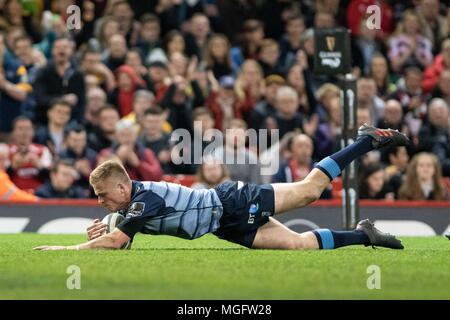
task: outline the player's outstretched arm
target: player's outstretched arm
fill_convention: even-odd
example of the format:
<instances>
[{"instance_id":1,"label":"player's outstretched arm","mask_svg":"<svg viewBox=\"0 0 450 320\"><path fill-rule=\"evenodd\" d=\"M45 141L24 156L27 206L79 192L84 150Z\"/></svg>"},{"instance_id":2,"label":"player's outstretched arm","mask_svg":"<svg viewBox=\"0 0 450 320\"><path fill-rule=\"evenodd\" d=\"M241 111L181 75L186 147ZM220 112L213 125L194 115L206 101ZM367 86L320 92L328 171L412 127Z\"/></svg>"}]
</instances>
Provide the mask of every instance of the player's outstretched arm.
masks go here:
<instances>
[{"instance_id":1,"label":"player's outstretched arm","mask_svg":"<svg viewBox=\"0 0 450 320\"><path fill-rule=\"evenodd\" d=\"M120 249L123 244L127 243L130 239L127 235L120 230L116 228L110 233L106 234L82 244L71 246L43 246L35 247L34 250L41 250L45 251L52 250L77 250L100 249Z\"/></svg>"}]
</instances>

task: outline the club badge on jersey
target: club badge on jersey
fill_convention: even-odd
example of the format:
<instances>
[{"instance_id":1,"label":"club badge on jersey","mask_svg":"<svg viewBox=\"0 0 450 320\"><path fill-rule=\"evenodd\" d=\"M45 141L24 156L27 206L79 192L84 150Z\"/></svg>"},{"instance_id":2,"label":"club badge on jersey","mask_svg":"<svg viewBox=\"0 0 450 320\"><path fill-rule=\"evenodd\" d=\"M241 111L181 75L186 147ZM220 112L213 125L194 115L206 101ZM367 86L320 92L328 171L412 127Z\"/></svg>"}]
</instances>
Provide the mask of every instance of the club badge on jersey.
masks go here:
<instances>
[{"instance_id":1,"label":"club badge on jersey","mask_svg":"<svg viewBox=\"0 0 450 320\"><path fill-rule=\"evenodd\" d=\"M145 207L145 203L143 202L134 202L130 207L127 213L127 218L130 218L140 216L143 214Z\"/></svg>"}]
</instances>

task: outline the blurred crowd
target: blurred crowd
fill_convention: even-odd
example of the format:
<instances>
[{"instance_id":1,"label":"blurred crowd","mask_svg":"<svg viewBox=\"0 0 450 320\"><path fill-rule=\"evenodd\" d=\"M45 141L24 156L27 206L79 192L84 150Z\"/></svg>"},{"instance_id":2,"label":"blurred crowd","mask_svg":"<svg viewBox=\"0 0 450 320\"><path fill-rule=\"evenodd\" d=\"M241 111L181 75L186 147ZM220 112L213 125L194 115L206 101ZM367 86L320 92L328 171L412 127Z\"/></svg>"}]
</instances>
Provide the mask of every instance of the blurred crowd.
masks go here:
<instances>
[{"instance_id":1,"label":"blurred crowd","mask_svg":"<svg viewBox=\"0 0 450 320\"><path fill-rule=\"evenodd\" d=\"M371 152L359 162L361 199L448 200L450 168L450 1L426 0L379 1L371 0L145 0L95 0L85 1L63 0L0 0L0 199L87 198L95 196L89 186L88 175L102 160L115 159L122 161L132 179L158 181L167 175L197 175L194 188L208 188L228 179L259 183L299 181L304 178L320 159L340 149L341 124L340 93L336 78L314 74L314 31L318 28L345 27L351 30L352 74L357 80L357 124L367 123L383 128L399 129L411 139L411 146ZM245 164L222 164L217 157L205 157L201 163L178 163L180 158L193 160L195 147L206 151L214 138L209 129L216 129L223 133L224 143L219 153L223 158L237 154L245 158ZM172 152L177 143L170 134L178 129L200 138L200 147L194 143L178 152ZM268 142L265 148L251 144L245 136L247 129L267 129L259 139ZM368 7L375 4L380 7L381 23L379 30L370 28ZM280 157L279 169L272 175L261 174L262 163L274 157ZM272 141L271 129L279 129L279 141ZM332 198L331 185L321 198ZM77 4L79 11L66 9Z\"/></svg>"}]
</instances>

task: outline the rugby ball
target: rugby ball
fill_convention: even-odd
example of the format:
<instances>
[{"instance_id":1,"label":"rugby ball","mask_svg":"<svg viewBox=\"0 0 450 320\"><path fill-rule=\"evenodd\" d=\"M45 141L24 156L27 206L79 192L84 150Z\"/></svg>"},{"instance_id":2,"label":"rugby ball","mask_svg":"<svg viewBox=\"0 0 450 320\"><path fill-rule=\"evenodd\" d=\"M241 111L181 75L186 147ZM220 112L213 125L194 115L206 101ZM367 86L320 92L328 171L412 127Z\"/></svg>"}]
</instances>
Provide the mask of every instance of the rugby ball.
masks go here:
<instances>
[{"instance_id":1,"label":"rugby ball","mask_svg":"<svg viewBox=\"0 0 450 320\"><path fill-rule=\"evenodd\" d=\"M116 227L118 225L126 218L124 216L116 212L109 214L103 218L102 223L106 224L106 229L105 233L107 234L113 231ZM130 240L121 247L121 249L131 249L131 240Z\"/></svg>"}]
</instances>

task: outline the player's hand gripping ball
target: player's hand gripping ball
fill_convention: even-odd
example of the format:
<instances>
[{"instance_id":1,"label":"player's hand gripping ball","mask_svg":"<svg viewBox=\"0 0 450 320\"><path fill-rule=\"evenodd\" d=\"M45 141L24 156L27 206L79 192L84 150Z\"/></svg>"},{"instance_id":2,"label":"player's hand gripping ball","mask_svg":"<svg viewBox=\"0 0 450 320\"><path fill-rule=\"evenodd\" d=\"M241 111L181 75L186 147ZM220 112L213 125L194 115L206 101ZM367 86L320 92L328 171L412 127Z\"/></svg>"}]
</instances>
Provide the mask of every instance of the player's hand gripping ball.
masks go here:
<instances>
[{"instance_id":1,"label":"player's hand gripping ball","mask_svg":"<svg viewBox=\"0 0 450 320\"><path fill-rule=\"evenodd\" d=\"M109 214L103 218L102 223L106 224L106 228L105 233L107 234L113 231L116 227L118 225L125 219L125 217L118 213L114 212ZM131 249L131 240L121 246L121 249Z\"/></svg>"}]
</instances>

